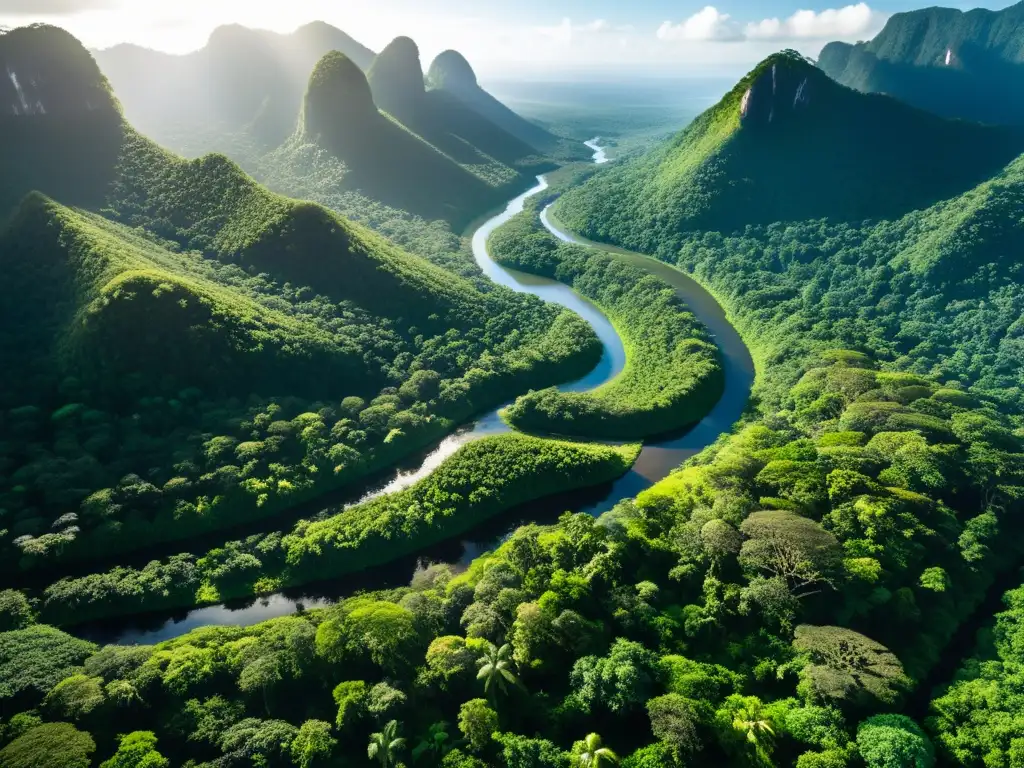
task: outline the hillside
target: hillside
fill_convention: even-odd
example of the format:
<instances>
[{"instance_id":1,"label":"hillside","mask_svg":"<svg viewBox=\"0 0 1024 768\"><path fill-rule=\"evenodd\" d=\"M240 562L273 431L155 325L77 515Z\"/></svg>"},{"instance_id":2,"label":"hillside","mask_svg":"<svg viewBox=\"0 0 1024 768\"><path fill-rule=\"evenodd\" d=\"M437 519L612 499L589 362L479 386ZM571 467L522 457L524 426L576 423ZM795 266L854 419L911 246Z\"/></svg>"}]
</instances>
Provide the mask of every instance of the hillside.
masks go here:
<instances>
[{"instance_id":1,"label":"hillside","mask_svg":"<svg viewBox=\"0 0 1024 768\"><path fill-rule=\"evenodd\" d=\"M291 134L310 73L319 58L331 50L342 51L364 69L369 67L375 54L340 30L319 21L304 26L287 35L233 25L215 28L203 49L184 55L172 55L127 44L95 52L97 61L121 99L128 121L166 146L193 156L208 151L228 151L224 136L240 133L264 148L276 147Z\"/></svg>"},{"instance_id":2,"label":"hillside","mask_svg":"<svg viewBox=\"0 0 1024 768\"><path fill-rule=\"evenodd\" d=\"M308 143L323 149L344 166L340 186L358 191L370 198L430 219L443 219L457 227L503 199L503 186L521 179L517 172L477 153L471 158L453 158L389 115L378 112L366 76L345 54L333 52L321 59L311 75L296 136L272 157L278 165L299 163L295 157ZM483 170L470 163L460 163L459 159L477 159ZM462 142L461 147L472 153L476 152Z\"/></svg>"},{"instance_id":3,"label":"hillside","mask_svg":"<svg viewBox=\"0 0 1024 768\"><path fill-rule=\"evenodd\" d=\"M563 160L584 159L586 155L581 153L577 142L570 142L521 117L479 86L475 73L466 59L458 51L448 50L438 55L432 63L426 76L426 83L431 92L440 92L449 94L504 131L533 147L536 151L557 157Z\"/></svg>"},{"instance_id":4,"label":"hillside","mask_svg":"<svg viewBox=\"0 0 1024 768\"><path fill-rule=\"evenodd\" d=\"M273 194L220 154L187 161L158 147L124 121L94 61L73 37L53 27L35 27L0 36L0 54L12 73L45 86L20 92L35 110L0 117L0 161L3 221L0 225L0 354L6 364L0 368L0 549L5 568L48 567L63 553L86 559L267 517L379 469L436 440L478 410L498 405L524 389L577 376L595 364L600 345L583 320L534 299L459 278L323 207ZM363 74L355 69L365 91L364 115L385 127L395 126L373 108ZM393 128L428 157L444 158L398 127ZM267 428L266 440L252 439L257 424ZM311 119L330 117L311 106Z\"/></svg>"},{"instance_id":5,"label":"hillside","mask_svg":"<svg viewBox=\"0 0 1024 768\"><path fill-rule=\"evenodd\" d=\"M887 93L908 103L943 116L961 118L989 123L1024 123L1024 2L999 10L976 9L965 12L957 9L936 7L894 14L874 40L855 44L832 42L821 51L818 64L830 77L859 91Z\"/></svg>"},{"instance_id":6,"label":"hillside","mask_svg":"<svg viewBox=\"0 0 1024 768\"><path fill-rule=\"evenodd\" d=\"M1024 133L1015 129L988 127L938 118L884 96L862 94L837 84L797 54L784 51L765 60L714 106L673 139L642 156L601 173L558 203L561 218L587 236L615 241L647 252L677 244L684 231L710 229L729 233L753 225L821 218L839 222L896 216L963 192L988 177L1024 149Z\"/></svg>"}]
</instances>

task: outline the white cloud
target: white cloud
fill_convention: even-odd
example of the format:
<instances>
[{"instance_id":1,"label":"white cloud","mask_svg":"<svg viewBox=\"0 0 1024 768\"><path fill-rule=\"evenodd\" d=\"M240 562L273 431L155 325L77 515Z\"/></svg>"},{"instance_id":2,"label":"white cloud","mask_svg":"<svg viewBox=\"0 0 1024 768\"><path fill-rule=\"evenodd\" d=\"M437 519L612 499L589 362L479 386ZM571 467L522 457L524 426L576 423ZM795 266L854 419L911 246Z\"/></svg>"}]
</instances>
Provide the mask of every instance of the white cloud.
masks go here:
<instances>
[{"instance_id":1,"label":"white cloud","mask_svg":"<svg viewBox=\"0 0 1024 768\"><path fill-rule=\"evenodd\" d=\"M730 15L719 12L714 6L707 6L700 11L678 24L667 21L663 22L656 32L658 39L669 41L706 41L727 42L744 40L744 36L740 25L732 19Z\"/></svg>"},{"instance_id":2,"label":"white cloud","mask_svg":"<svg viewBox=\"0 0 1024 768\"><path fill-rule=\"evenodd\" d=\"M800 10L784 20L777 18L771 18L746 25L745 34L748 39L798 40L803 39L855 39L862 38L880 29L886 18L885 14L874 11L864 2L835 9L828 9L817 12L810 10Z\"/></svg>"}]
</instances>

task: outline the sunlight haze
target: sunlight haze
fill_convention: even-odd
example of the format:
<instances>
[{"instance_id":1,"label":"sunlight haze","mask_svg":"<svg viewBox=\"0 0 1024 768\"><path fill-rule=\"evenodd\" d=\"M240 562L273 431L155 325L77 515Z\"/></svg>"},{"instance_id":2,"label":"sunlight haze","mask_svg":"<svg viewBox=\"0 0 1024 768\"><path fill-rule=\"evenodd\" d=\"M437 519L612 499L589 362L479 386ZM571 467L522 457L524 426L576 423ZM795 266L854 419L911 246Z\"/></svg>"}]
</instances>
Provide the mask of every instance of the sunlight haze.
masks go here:
<instances>
[{"instance_id":1,"label":"sunlight haze","mask_svg":"<svg viewBox=\"0 0 1024 768\"><path fill-rule=\"evenodd\" d=\"M464 53L485 79L513 77L547 79L591 73L637 72L660 76L738 73L772 52L788 46L815 57L826 41L837 39L852 42L874 36L890 14L912 7L900 0L840 5L795 3L788 1L721 0L718 5L698 2L583 2L572 0L545 3L532 0L513 4L493 2L386 0L375 2L368 0L294 0L288 3L252 2L245 0L180 0L171 3L142 0L0 0L0 26L17 26L39 20L65 27L94 49L128 42L176 54L202 48L213 28L230 22L287 33L312 20L322 20L340 28L376 51L400 34L415 37L425 61L449 47ZM1006 2L995 2L993 8L1005 7Z\"/></svg>"}]
</instances>

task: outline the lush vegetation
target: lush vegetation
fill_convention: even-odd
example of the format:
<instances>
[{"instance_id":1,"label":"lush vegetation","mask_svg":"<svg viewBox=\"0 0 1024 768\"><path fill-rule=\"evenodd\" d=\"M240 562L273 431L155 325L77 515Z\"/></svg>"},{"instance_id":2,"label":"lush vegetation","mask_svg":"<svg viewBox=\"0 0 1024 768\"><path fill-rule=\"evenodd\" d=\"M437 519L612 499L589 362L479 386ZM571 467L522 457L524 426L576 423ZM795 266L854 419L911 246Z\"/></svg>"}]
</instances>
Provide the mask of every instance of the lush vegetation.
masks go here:
<instances>
[{"instance_id":1,"label":"lush vegetation","mask_svg":"<svg viewBox=\"0 0 1024 768\"><path fill-rule=\"evenodd\" d=\"M65 89L37 94L47 113L0 117L3 154L18 171L4 181L5 200L26 197L0 231L2 354L0 377L0 544L5 568L59 569L64 561L99 558L272 516L360 477L434 441L456 424L531 387L577 376L595 364L601 348L587 325L575 315L479 281L463 280L314 204L302 203L268 192L221 155L186 161L164 152L123 123L113 103L91 110L76 95L108 94L100 73L76 40L56 29L37 27L0 36L6 60L30 81L51 82L65 64L80 76ZM105 131L92 137L117 151L93 154L79 143L90 162L20 163L18 156L41 158L81 124ZM33 70L39 50L53 49ZM109 162L99 173L90 163Z\"/></svg>"},{"instance_id":2,"label":"lush vegetation","mask_svg":"<svg viewBox=\"0 0 1024 768\"><path fill-rule=\"evenodd\" d=\"M1024 637L1024 590L1017 588L1006 593L1003 599L1007 610L996 615L994 625L983 632L976 653L967 660L947 689L941 692L931 701L928 725L940 754L950 763L966 766L1012 766L1019 760L1021 735L1024 730L1022 722L1021 682L1023 673L1021 648Z\"/></svg>"},{"instance_id":3,"label":"lush vegetation","mask_svg":"<svg viewBox=\"0 0 1024 768\"><path fill-rule=\"evenodd\" d=\"M684 765L699 750L700 759L735 765L866 766L933 765L933 745L916 723L896 714L912 684L925 675L948 636L972 609L1019 536L1012 510L1024 487L1024 447L989 401L977 400L921 377L875 371L864 357L846 352L813 362L777 414L720 442L693 463L601 519L569 514L551 529L527 526L460 576L436 566L417 574L409 588L351 598L336 606L247 628L210 626L155 647L95 647L31 622L31 606L8 592L2 602L9 631L0 635L0 662L20 688L0 692L6 750L44 750L57 723L89 735L100 759L117 759L118 750L151 751L177 765L271 765L361 764L361 743L388 766L412 757L440 765L565 766L590 754L621 756L624 765ZM290 540L298 559L344 535L338 520L312 524Z\"/></svg>"},{"instance_id":4,"label":"lush vegetation","mask_svg":"<svg viewBox=\"0 0 1024 768\"><path fill-rule=\"evenodd\" d=\"M897 216L963 192L987 178L1024 150L1024 132L945 120L879 95L864 95L839 85L794 52L784 52L768 58L746 76L717 105L708 110L672 140L630 162L618 164L565 196L558 206L559 214L573 229L594 239L610 239L649 254L658 248L678 248L686 233L696 229L741 233L749 226L826 217L836 221L858 222L866 218ZM948 158L946 163L934 163L936 156Z\"/></svg>"},{"instance_id":5,"label":"lush vegetation","mask_svg":"<svg viewBox=\"0 0 1024 768\"><path fill-rule=\"evenodd\" d=\"M290 532L254 535L240 541L232 541L200 555L182 554L135 569L121 566L107 572L57 581L44 591L39 609L43 621L64 625L123 614L217 602L234 597L271 593L284 587L323 580L390 562L460 534L507 509L542 497L610 481L625 472L634 462L640 446L611 447L546 440L520 435L502 435L479 440L465 446L424 479L404 491L379 496L320 519L299 521Z\"/></svg>"},{"instance_id":6,"label":"lush vegetation","mask_svg":"<svg viewBox=\"0 0 1024 768\"><path fill-rule=\"evenodd\" d=\"M669 285L639 268L593 249L560 242L540 225L538 214L544 199L529 200L524 211L495 232L488 241L491 254L500 264L561 281L597 303L612 321L624 341L627 357L625 369L617 378L588 393L568 393L552 388L524 395L501 413L516 428L531 431L610 438L629 438L662 434L700 420L721 395L723 379L716 351L705 331Z\"/></svg>"},{"instance_id":7,"label":"lush vegetation","mask_svg":"<svg viewBox=\"0 0 1024 768\"><path fill-rule=\"evenodd\" d=\"M932 7L893 15L875 39L853 45L840 42L831 43L822 50L818 64L827 74L842 83L862 91L885 93L940 115L990 123L1024 123L1024 45L1021 38L1024 8L1018 3L997 11L978 8L965 12L957 9Z\"/></svg>"},{"instance_id":8,"label":"lush vegetation","mask_svg":"<svg viewBox=\"0 0 1024 768\"><path fill-rule=\"evenodd\" d=\"M641 171L649 160L642 158L602 172L556 204L556 213L576 232L655 255L695 276L718 297L755 353L761 370L772 370L774 375L759 377L758 388L768 404L776 404L799 373L800 360L817 349L837 344L867 350L888 368L933 376L976 390L1017 411L1023 405L1020 318L1024 305L1019 267L1014 256L1021 248L1020 218L1024 215L1024 162L1016 160L978 186L948 200L893 219L844 222L840 213L823 218L746 227L741 231L713 230L682 233L661 239L640 221L620 217L608 223L607 206L645 201Z\"/></svg>"}]
</instances>

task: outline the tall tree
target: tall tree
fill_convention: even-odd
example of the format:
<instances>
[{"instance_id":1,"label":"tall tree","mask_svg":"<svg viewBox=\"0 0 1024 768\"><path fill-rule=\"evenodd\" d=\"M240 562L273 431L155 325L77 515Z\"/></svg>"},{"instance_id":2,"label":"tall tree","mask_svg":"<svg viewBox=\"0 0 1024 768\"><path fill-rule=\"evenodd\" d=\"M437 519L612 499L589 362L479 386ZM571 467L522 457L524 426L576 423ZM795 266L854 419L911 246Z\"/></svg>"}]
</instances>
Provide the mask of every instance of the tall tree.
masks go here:
<instances>
[{"instance_id":1,"label":"tall tree","mask_svg":"<svg viewBox=\"0 0 1024 768\"><path fill-rule=\"evenodd\" d=\"M619 758L610 748L603 746L601 737L596 733L589 733L583 741L583 749L579 755L579 765L583 768L599 768L605 764L613 765L619 763Z\"/></svg>"},{"instance_id":2,"label":"tall tree","mask_svg":"<svg viewBox=\"0 0 1024 768\"><path fill-rule=\"evenodd\" d=\"M490 642L484 654L478 661L481 666L476 679L484 680L485 693L494 698L496 690L507 694L509 684L517 686L521 684L513 670L514 666L512 659L513 648L508 642L499 648Z\"/></svg>"},{"instance_id":3,"label":"tall tree","mask_svg":"<svg viewBox=\"0 0 1024 768\"><path fill-rule=\"evenodd\" d=\"M406 740L398 735L398 721L392 720L385 725L381 732L372 733L367 750L367 754L370 759L379 762L382 768L390 768L396 764L397 755L405 746Z\"/></svg>"}]
</instances>

